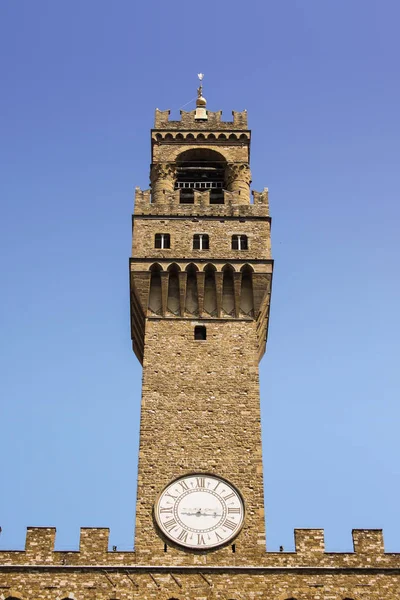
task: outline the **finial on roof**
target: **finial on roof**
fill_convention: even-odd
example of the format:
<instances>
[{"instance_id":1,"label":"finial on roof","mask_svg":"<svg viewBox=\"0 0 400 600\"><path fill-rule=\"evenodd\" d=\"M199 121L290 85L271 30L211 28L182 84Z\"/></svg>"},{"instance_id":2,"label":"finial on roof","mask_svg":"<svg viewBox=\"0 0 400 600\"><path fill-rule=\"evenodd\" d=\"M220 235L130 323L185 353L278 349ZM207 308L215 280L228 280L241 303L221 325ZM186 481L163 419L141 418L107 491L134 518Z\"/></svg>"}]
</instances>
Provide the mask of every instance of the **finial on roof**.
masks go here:
<instances>
[{"instance_id":1,"label":"finial on roof","mask_svg":"<svg viewBox=\"0 0 400 600\"><path fill-rule=\"evenodd\" d=\"M195 115L195 119L202 120L207 120L206 100L202 94L203 89L202 82L204 74L199 72L198 77L200 81L200 85L197 90L196 109Z\"/></svg>"},{"instance_id":2,"label":"finial on roof","mask_svg":"<svg viewBox=\"0 0 400 600\"><path fill-rule=\"evenodd\" d=\"M204 73L200 73L199 72L198 77L200 81L200 85L197 90L197 95L196 106L199 107L205 107L206 105L206 100L202 95L203 86L202 85L202 81L204 77Z\"/></svg>"}]
</instances>

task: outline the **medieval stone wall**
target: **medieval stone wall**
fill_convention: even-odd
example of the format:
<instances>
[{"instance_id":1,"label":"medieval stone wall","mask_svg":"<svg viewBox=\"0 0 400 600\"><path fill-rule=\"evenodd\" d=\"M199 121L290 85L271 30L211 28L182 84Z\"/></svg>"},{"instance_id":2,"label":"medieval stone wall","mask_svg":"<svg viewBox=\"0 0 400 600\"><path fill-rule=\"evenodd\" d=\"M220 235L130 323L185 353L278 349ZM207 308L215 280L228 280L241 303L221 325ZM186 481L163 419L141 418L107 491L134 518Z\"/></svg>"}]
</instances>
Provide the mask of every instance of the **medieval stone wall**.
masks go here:
<instances>
[{"instance_id":1,"label":"medieval stone wall","mask_svg":"<svg viewBox=\"0 0 400 600\"><path fill-rule=\"evenodd\" d=\"M191 219L174 219L162 218L144 219L136 218L135 222L133 239L132 254L136 259L151 257L155 260L161 259L190 257L194 262L196 258L207 259L211 262L215 259L235 259L245 262L249 260L263 260L271 258L270 235L270 224L268 220L216 220L197 218L196 222ZM209 250L193 250L193 238L194 234L207 234L209 238ZM246 235L248 239L248 250L232 250L232 238L235 234ZM170 249L155 249L155 236L158 232L170 234Z\"/></svg>"}]
</instances>

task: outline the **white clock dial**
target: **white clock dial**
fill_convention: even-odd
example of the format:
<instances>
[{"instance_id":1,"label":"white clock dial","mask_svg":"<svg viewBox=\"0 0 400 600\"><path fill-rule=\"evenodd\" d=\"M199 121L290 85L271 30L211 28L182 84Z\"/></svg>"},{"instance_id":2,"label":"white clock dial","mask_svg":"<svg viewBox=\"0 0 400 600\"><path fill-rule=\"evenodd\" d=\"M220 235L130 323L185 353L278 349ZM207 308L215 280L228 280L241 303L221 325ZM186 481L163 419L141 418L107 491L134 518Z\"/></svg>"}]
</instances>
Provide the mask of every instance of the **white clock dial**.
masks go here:
<instances>
[{"instance_id":1,"label":"white clock dial","mask_svg":"<svg viewBox=\"0 0 400 600\"><path fill-rule=\"evenodd\" d=\"M226 543L237 535L242 526L244 518L244 502L238 490L225 480L218 477L205 474L194 474L182 477L169 484L161 493L155 505L155 518L163 534L178 544L192 549L205 549L215 547Z\"/></svg>"}]
</instances>

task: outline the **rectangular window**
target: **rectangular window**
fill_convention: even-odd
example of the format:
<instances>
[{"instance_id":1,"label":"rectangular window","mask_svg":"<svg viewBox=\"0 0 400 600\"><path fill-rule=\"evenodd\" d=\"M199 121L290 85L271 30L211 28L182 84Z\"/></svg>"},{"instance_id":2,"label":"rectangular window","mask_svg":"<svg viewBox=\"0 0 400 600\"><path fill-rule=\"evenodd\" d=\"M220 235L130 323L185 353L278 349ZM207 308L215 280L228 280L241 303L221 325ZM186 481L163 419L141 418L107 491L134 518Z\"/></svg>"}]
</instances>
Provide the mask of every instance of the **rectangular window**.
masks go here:
<instances>
[{"instance_id":1,"label":"rectangular window","mask_svg":"<svg viewBox=\"0 0 400 600\"><path fill-rule=\"evenodd\" d=\"M232 249L235 250L248 250L248 237L245 235L233 235L232 238Z\"/></svg>"},{"instance_id":2,"label":"rectangular window","mask_svg":"<svg viewBox=\"0 0 400 600\"><path fill-rule=\"evenodd\" d=\"M195 326L194 335L194 339L199 341L203 341L206 340L206 327L204 326Z\"/></svg>"},{"instance_id":3,"label":"rectangular window","mask_svg":"<svg viewBox=\"0 0 400 600\"><path fill-rule=\"evenodd\" d=\"M193 237L193 249L196 250L208 250L209 248L209 238L208 234L195 234Z\"/></svg>"},{"instance_id":4,"label":"rectangular window","mask_svg":"<svg viewBox=\"0 0 400 600\"><path fill-rule=\"evenodd\" d=\"M170 247L170 234L166 234L159 233L155 234L155 248L160 249L169 249Z\"/></svg>"}]
</instances>

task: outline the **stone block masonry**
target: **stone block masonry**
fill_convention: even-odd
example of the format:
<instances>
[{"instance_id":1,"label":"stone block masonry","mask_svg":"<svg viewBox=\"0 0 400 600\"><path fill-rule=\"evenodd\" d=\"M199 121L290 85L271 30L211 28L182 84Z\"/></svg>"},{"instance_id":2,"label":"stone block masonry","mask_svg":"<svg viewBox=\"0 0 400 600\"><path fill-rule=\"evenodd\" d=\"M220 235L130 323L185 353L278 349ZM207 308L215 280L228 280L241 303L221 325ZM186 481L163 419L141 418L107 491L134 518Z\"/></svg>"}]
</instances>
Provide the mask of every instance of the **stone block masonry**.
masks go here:
<instances>
[{"instance_id":1,"label":"stone block masonry","mask_svg":"<svg viewBox=\"0 0 400 600\"><path fill-rule=\"evenodd\" d=\"M79 551L55 551L55 528L28 528L25 551L0 551L0 600L393 600L400 600L400 554L384 553L382 530L353 530L354 553L326 552L323 529L295 529L295 552L270 552L266 550L262 466L258 363L264 352L267 337L273 265L271 255L268 189L250 194L250 138L246 111L233 113L233 121L222 121L220 112L206 111L204 98L199 96L197 111L181 112L181 121L169 121L169 111L156 111L155 126L151 133L152 158L150 172L151 190L137 189L133 222L132 256L130 260L131 329L134 350L143 367L136 524L134 551L109 550L108 529L81 528ZM160 532L154 518L153 507L162 489L179 476L203 472L229 481L244 499L244 525L234 540L211 550L184 548ZM168 246L156 247L156 234L168 235ZM196 247L193 236L207 236L208 247ZM244 247L232 243L233 237L245 240Z\"/></svg>"}]
</instances>

